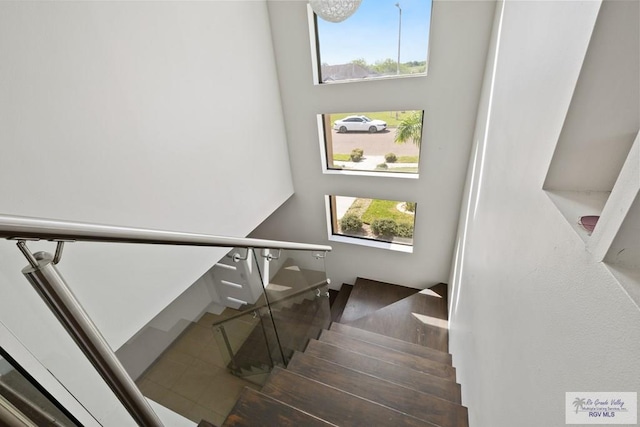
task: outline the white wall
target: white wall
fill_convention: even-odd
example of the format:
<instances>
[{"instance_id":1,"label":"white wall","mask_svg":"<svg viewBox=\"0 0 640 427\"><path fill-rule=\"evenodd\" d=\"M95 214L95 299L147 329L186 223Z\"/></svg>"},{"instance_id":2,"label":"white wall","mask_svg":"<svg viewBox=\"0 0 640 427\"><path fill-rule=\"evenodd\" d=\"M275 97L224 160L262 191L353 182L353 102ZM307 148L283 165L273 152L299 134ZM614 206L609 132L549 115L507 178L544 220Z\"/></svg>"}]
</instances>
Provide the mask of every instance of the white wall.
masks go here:
<instances>
[{"instance_id":1,"label":"white wall","mask_svg":"<svg viewBox=\"0 0 640 427\"><path fill-rule=\"evenodd\" d=\"M292 1L270 1L268 5L286 123L296 194L252 234L256 237L289 239L332 245L334 249L327 259L327 267L333 288L353 281L359 276L420 288L447 280L481 84L494 7L494 2L472 1L435 1L433 7L428 76L424 77L335 84L318 86L312 83L312 67L306 2ZM418 109L425 111L425 127L421 153L420 178L416 180L399 178L323 175L316 122L317 114L324 113L358 111L387 111ZM324 197L329 194L415 201L419 204L415 227L413 254L328 241Z\"/></svg>"},{"instance_id":2,"label":"white wall","mask_svg":"<svg viewBox=\"0 0 640 427\"><path fill-rule=\"evenodd\" d=\"M518 427L560 426L565 424L565 391L637 391L640 387L640 312L605 267L591 258L583 243L541 188L562 128L599 9L600 2L560 2L508 1L498 12L482 97L451 282L450 345L463 394L463 403L469 407L470 426Z\"/></svg>"},{"instance_id":3,"label":"white wall","mask_svg":"<svg viewBox=\"0 0 640 427\"><path fill-rule=\"evenodd\" d=\"M2 213L239 236L244 236L292 194L292 184L266 4L261 1L171 2L4 2L0 3L0 207ZM118 348L216 262L227 250L73 243L67 246L60 269L113 348ZM85 398L108 409L110 400L91 388L91 380L77 354L19 272L26 263L12 242L0 242L0 318L32 351ZM31 246L53 250L53 244Z\"/></svg>"},{"instance_id":4,"label":"white wall","mask_svg":"<svg viewBox=\"0 0 640 427\"><path fill-rule=\"evenodd\" d=\"M639 1L607 1L603 3L599 17L599 24L594 30L580 76L573 95L570 109L564 124L545 183L545 190L611 191L619 172L636 137L640 122L640 51L638 47L639 33Z\"/></svg>"}]
</instances>

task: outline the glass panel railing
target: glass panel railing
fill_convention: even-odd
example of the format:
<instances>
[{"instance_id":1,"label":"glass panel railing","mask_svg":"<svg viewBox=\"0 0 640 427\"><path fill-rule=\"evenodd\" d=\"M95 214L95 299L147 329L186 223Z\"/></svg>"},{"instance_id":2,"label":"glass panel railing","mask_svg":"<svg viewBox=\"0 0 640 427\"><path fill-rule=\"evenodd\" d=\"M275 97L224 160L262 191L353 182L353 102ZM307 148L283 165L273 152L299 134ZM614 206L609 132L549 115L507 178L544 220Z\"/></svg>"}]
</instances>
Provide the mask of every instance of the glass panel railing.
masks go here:
<instances>
[{"instance_id":1,"label":"glass panel railing","mask_svg":"<svg viewBox=\"0 0 640 427\"><path fill-rule=\"evenodd\" d=\"M325 254L307 251L262 251L263 261L260 265L265 285L265 291L278 340L286 364L295 351L303 351L310 339L317 338L323 328L329 327L330 319L328 292L328 283L325 267Z\"/></svg>"},{"instance_id":2,"label":"glass panel railing","mask_svg":"<svg viewBox=\"0 0 640 427\"><path fill-rule=\"evenodd\" d=\"M266 379L268 373L276 366L283 366L284 364L274 325L267 307L263 307L252 311L242 312L219 322L213 322L213 333L222 357L230 373L258 385L262 385ZM226 309L227 313L234 310Z\"/></svg>"},{"instance_id":3,"label":"glass panel railing","mask_svg":"<svg viewBox=\"0 0 640 427\"><path fill-rule=\"evenodd\" d=\"M307 251L271 251L247 249L179 248L167 249L161 246L146 246L142 257L120 277L110 263L101 262L104 257L80 264L77 260L79 252L90 251L94 244L75 242L67 252L62 268L69 270L68 289L79 296L91 295L94 299L84 310L102 328L106 347L117 347L115 353L119 361L159 417L174 417L173 411L196 423L205 420L220 426L245 386L257 388L275 366L284 366L295 350L303 350L310 338L317 337L322 327L328 325L328 304L324 254ZM24 334L30 343L39 340L50 344L35 347L38 359L46 360L46 366L94 417L97 423L107 425L133 425L134 421L120 401L108 402L106 396L113 398L111 391L64 329L48 311L40 317L48 321L38 327L44 331L55 330L58 335L50 334ZM195 259L203 257L199 251L206 251L206 257L222 258L178 296L166 295L171 289L169 281L161 287L144 282L147 277L157 278L164 274L179 286L185 272L171 264L174 254L182 256L184 250ZM91 277L109 276L120 291L92 285ZM144 317L150 310L157 314L136 332L126 330L132 321ZM122 244L112 244L114 258L126 259L127 248ZM83 377L96 379L80 383L75 381L76 365L82 368ZM33 293L34 304L47 311L45 304ZM43 246L50 252L51 243L29 243L32 247ZM60 342L71 348L59 353ZM161 304L164 308L159 314L153 306ZM103 297L98 305L92 292ZM24 281L17 268L17 281ZM136 395L146 404L133 386ZM139 254L136 246L132 253Z\"/></svg>"},{"instance_id":4,"label":"glass panel railing","mask_svg":"<svg viewBox=\"0 0 640 427\"><path fill-rule=\"evenodd\" d=\"M239 248L230 250L189 288L168 306L116 353L146 397L196 423L205 420L220 426L245 386L254 387L263 380L262 375L270 372L275 363L271 359L274 349L278 348L274 337L268 340L265 331L274 329L272 325L268 328L263 327L263 322L270 322L255 250Z\"/></svg>"},{"instance_id":5,"label":"glass panel railing","mask_svg":"<svg viewBox=\"0 0 640 427\"><path fill-rule=\"evenodd\" d=\"M302 292L295 297L281 300L271 303L271 314L278 336L285 362L289 361L296 351L303 352L309 340L318 338L322 330L326 328L329 311L328 289L326 285Z\"/></svg>"}]
</instances>

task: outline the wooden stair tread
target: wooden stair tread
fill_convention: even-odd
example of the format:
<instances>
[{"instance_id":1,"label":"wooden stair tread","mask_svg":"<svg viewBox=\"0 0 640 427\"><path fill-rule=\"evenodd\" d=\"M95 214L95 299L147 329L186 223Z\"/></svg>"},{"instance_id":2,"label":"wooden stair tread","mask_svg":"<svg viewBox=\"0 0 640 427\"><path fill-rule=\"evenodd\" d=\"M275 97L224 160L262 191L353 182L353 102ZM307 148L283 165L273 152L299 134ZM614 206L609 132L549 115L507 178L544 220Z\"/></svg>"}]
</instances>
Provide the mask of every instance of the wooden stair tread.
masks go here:
<instances>
[{"instance_id":1,"label":"wooden stair tread","mask_svg":"<svg viewBox=\"0 0 640 427\"><path fill-rule=\"evenodd\" d=\"M430 287L429 289L433 291L444 299L448 307L448 285L444 283L439 283L435 285Z\"/></svg>"},{"instance_id":2,"label":"wooden stair tread","mask_svg":"<svg viewBox=\"0 0 640 427\"><path fill-rule=\"evenodd\" d=\"M368 315L388 305L414 294L420 290L363 278L357 278L341 318L341 323L347 323Z\"/></svg>"},{"instance_id":3,"label":"wooden stair tread","mask_svg":"<svg viewBox=\"0 0 640 427\"><path fill-rule=\"evenodd\" d=\"M314 427L325 427L334 425L297 409L291 406L277 400L267 395L250 388L246 388L242 391L238 400L227 418L223 423L223 427L262 427L266 425L289 427L305 426Z\"/></svg>"},{"instance_id":4,"label":"wooden stair tread","mask_svg":"<svg viewBox=\"0 0 640 427\"><path fill-rule=\"evenodd\" d=\"M316 340L311 340L304 353L317 358L324 359L357 371L363 372L394 383L419 391L435 395L455 403L461 403L461 394L460 385L450 380L420 372L413 369L392 364L382 360Z\"/></svg>"},{"instance_id":5,"label":"wooden stair tread","mask_svg":"<svg viewBox=\"0 0 640 427\"><path fill-rule=\"evenodd\" d=\"M446 379L455 380L455 368L449 365L423 358L422 357L383 347L355 339L343 334L328 330L324 330L321 334L318 340L364 354L368 356L402 366L408 367L413 369Z\"/></svg>"},{"instance_id":6,"label":"wooden stair tread","mask_svg":"<svg viewBox=\"0 0 640 427\"><path fill-rule=\"evenodd\" d=\"M329 288L328 290L329 294L329 300L330 306L333 306L336 298L340 291Z\"/></svg>"},{"instance_id":7,"label":"wooden stair tread","mask_svg":"<svg viewBox=\"0 0 640 427\"><path fill-rule=\"evenodd\" d=\"M411 416L321 383L281 368L275 368L263 388L262 392L278 400L331 423L342 426L434 426L434 424L423 421Z\"/></svg>"},{"instance_id":8,"label":"wooden stair tread","mask_svg":"<svg viewBox=\"0 0 640 427\"><path fill-rule=\"evenodd\" d=\"M451 364L452 359L450 354L438 350L390 337L347 325L338 323L332 323L330 330L347 335L359 340L390 348L407 353L420 356L443 363Z\"/></svg>"},{"instance_id":9,"label":"wooden stair tread","mask_svg":"<svg viewBox=\"0 0 640 427\"><path fill-rule=\"evenodd\" d=\"M353 289L353 286L348 284L343 284L340 289L335 299L331 305L331 321L336 322L340 320L346 306L348 300Z\"/></svg>"},{"instance_id":10,"label":"wooden stair tread","mask_svg":"<svg viewBox=\"0 0 640 427\"><path fill-rule=\"evenodd\" d=\"M443 297L439 299L418 293L378 310L374 313L350 322L342 322L354 327L398 339L433 348L448 353L448 330L446 301Z\"/></svg>"},{"instance_id":11,"label":"wooden stair tread","mask_svg":"<svg viewBox=\"0 0 640 427\"><path fill-rule=\"evenodd\" d=\"M460 405L430 394L424 393L353 370L326 360L297 352L291 360L287 369L309 378L366 399L397 410L403 413L411 415L424 421L430 422L442 427L464 427L468 425L466 408Z\"/></svg>"}]
</instances>

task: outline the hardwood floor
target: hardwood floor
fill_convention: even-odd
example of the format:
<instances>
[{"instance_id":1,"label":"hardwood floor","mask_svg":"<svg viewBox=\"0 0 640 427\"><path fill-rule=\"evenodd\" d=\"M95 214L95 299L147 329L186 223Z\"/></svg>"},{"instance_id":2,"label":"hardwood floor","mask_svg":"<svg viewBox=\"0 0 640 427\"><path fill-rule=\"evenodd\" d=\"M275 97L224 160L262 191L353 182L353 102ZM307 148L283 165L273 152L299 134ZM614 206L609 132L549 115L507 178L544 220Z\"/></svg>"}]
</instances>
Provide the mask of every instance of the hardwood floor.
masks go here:
<instances>
[{"instance_id":1,"label":"hardwood floor","mask_svg":"<svg viewBox=\"0 0 640 427\"><path fill-rule=\"evenodd\" d=\"M448 352L448 319L446 299L436 295L417 293L379 310L369 315L350 322L343 322L350 326L381 334L387 336Z\"/></svg>"},{"instance_id":2,"label":"hardwood floor","mask_svg":"<svg viewBox=\"0 0 640 427\"><path fill-rule=\"evenodd\" d=\"M334 301L331 305L331 322L337 322L341 321L341 318L345 309L351 293L353 289L353 286L348 284L343 284L340 290L337 294Z\"/></svg>"},{"instance_id":3,"label":"hardwood floor","mask_svg":"<svg viewBox=\"0 0 640 427\"><path fill-rule=\"evenodd\" d=\"M393 338L354 327L338 323L333 323L330 328L331 331L337 332L359 340L364 341L381 346L386 347L407 353L412 354L443 363L451 364L451 355L445 352L432 348Z\"/></svg>"},{"instance_id":4,"label":"hardwood floor","mask_svg":"<svg viewBox=\"0 0 640 427\"><path fill-rule=\"evenodd\" d=\"M355 320L373 313L380 309L418 292L419 290L363 278L357 279L340 320L341 323L348 323Z\"/></svg>"},{"instance_id":5,"label":"hardwood floor","mask_svg":"<svg viewBox=\"0 0 640 427\"><path fill-rule=\"evenodd\" d=\"M315 357L332 361L346 367L353 369L426 393L430 393L455 403L460 403L460 385L450 380L431 375L409 368L400 366L389 362L333 345L314 340L308 344L305 353Z\"/></svg>"},{"instance_id":6,"label":"hardwood floor","mask_svg":"<svg viewBox=\"0 0 640 427\"><path fill-rule=\"evenodd\" d=\"M274 426L285 427L297 427L301 426L310 427L324 427L333 425L321 419L308 414L269 396L251 389L247 388L243 392L233 412L226 421L225 426L242 427L265 427L265 420L272 420Z\"/></svg>"},{"instance_id":7,"label":"hardwood floor","mask_svg":"<svg viewBox=\"0 0 640 427\"><path fill-rule=\"evenodd\" d=\"M455 427L460 420L467 417L466 408L449 401L442 399L431 394L425 393L348 368L332 362L297 352L288 366L288 370L303 375L307 378L316 380L325 384L366 399L411 415L424 421L428 421L443 427Z\"/></svg>"},{"instance_id":8,"label":"hardwood floor","mask_svg":"<svg viewBox=\"0 0 640 427\"><path fill-rule=\"evenodd\" d=\"M381 425L381 421L390 426L423 426L428 425L422 421L398 411L373 402L290 371L279 368L276 368L263 388L263 393L336 425L343 426L370 426Z\"/></svg>"}]
</instances>

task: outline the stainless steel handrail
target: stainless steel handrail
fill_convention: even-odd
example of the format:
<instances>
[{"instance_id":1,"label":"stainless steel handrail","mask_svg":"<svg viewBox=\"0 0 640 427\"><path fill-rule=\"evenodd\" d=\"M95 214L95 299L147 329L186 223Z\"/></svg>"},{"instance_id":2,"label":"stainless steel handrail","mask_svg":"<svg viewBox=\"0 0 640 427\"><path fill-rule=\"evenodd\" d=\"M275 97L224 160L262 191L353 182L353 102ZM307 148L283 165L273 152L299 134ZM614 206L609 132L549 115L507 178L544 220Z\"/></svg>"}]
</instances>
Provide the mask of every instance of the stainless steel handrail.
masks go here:
<instances>
[{"instance_id":1,"label":"stainless steel handrail","mask_svg":"<svg viewBox=\"0 0 640 427\"><path fill-rule=\"evenodd\" d=\"M75 241L150 244L221 247L235 247L265 249L286 249L290 250L331 251L331 246L259 239L230 237L202 234L160 230L65 221L50 219L5 215L0 215L0 238L6 239Z\"/></svg>"},{"instance_id":2,"label":"stainless steel handrail","mask_svg":"<svg viewBox=\"0 0 640 427\"><path fill-rule=\"evenodd\" d=\"M119 361L102 335L66 283L55 266L61 258L63 242L70 241L152 244L217 247L235 247L261 249L282 249L327 252L332 250L330 246L245 238L224 237L211 235L105 225L37 218L6 215L0 215L0 239L12 239L18 241L18 247L30 263L23 271L24 275L116 395L126 408L138 425L145 427L161 427L163 424ZM34 254L27 248L26 240L49 240L58 242L55 255L42 252Z\"/></svg>"}]
</instances>

